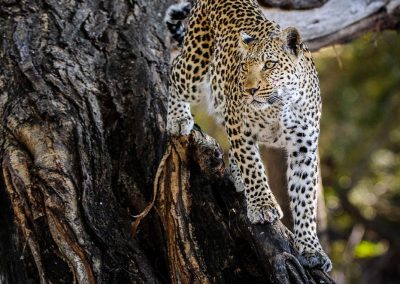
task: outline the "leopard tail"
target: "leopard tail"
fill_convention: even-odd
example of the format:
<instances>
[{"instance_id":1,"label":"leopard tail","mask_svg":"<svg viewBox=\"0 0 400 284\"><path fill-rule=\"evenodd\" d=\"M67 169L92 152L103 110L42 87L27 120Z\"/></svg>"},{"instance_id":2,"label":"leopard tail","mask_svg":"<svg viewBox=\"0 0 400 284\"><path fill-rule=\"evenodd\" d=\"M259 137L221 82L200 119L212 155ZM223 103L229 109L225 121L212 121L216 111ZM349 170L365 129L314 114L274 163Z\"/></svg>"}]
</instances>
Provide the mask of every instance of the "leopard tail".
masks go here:
<instances>
[{"instance_id":1,"label":"leopard tail","mask_svg":"<svg viewBox=\"0 0 400 284\"><path fill-rule=\"evenodd\" d=\"M180 46L183 42L186 29L183 24L183 20L185 20L189 16L191 8L191 4L192 3L188 2L181 3L172 5L167 9L164 21L166 23L167 27L171 34L173 39L177 41Z\"/></svg>"}]
</instances>

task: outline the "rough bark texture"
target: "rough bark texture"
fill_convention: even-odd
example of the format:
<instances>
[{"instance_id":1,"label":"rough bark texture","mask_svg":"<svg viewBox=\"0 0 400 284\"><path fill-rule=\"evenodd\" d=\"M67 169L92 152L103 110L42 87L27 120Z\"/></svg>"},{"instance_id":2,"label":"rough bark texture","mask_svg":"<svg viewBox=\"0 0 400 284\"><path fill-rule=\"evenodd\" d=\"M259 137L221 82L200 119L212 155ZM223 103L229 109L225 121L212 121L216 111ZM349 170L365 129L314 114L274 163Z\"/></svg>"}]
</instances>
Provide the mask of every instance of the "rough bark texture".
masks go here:
<instances>
[{"instance_id":1,"label":"rough bark texture","mask_svg":"<svg viewBox=\"0 0 400 284\"><path fill-rule=\"evenodd\" d=\"M0 247L3 256L0 271L2 283L27 283L31 281L45 283L117 283L137 283L162 282L162 277L167 275L163 250L163 239L158 219L153 219L152 238L132 239L129 234L131 213L140 210L146 202L158 162L163 149L168 55L163 42L164 32L161 14L170 3L166 1L35 1L3 1L0 6L2 43L0 52L1 84L0 114L2 118L0 127L2 172L1 211L2 228Z\"/></svg>"},{"instance_id":2,"label":"rough bark texture","mask_svg":"<svg viewBox=\"0 0 400 284\"><path fill-rule=\"evenodd\" d=\"M197 133L197 139L167 142L165 128L167 92L168 50L164 44L163 14L171 0L62 1L50 0L3 0L0 4L0 33L1 37L0 60L0 159L1 163L0 194L0 254L0 283L166 283L172 282L195 283L264 283L269 281L303 283L308 279L332 281L316 270L305 271L296 259L288 232L281 224L254 226L248 223L244 213L243 196L235 193L227 179L214 174L221 173L221 159L217 145L206 149L199 146L210 140ZM133 215L140 213L152 199L154 178L165 149L172 155L163 161L171 164L164 171L160 165L156 208L142 221L134 238L129 235Z\"/></svg>"},{"instance_id":3,"label":"rough bark texture","mask_svg":"<svg viewBox=\"0 0 400 284\"><path fill-rule=\"evenodd\" d=\"M280 222L263 225L253 225L247 219L244 201L242 195L234 192L232 185L224 174L223 152L215 140L200 131L193 131L189 137L171 138L157 173L155 183L157 199L157 211L161 218L166 234L166 240L170 265L172 283L264 283L269 281L273 283L333 283L331 278L317 269L305 269L299 261L300 257L294 248L292 233Z\"/></svg>"}]
</instances>

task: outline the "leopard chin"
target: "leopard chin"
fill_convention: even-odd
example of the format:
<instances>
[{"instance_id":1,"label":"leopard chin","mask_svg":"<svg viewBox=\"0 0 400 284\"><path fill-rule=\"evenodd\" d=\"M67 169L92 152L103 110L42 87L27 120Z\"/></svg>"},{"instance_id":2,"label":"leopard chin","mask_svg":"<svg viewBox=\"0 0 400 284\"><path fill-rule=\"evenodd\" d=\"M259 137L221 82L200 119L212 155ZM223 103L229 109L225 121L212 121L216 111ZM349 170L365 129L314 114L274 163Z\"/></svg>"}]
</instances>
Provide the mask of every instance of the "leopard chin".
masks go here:
<instances>
[{"instance_id":1,"label":"leopard chin","mask_svg":"<svg viewBox=\"0 0 400 284\"><path fill-rule=\"evenodd\" d=\"M271 104L267 101L262 102L255 99L253 99L250 103L250 107L254 109L255 110L264 110L271 106L273 104Z\"/></svg>"},{"instance_id":2,"label":"leopard chin","mask_svg":"<svg viewBox=\"0 0 400 284\"><path fill-rule=\"evenodd\" d=\"M250 99L252 100L248 100L248 102L253 109L258 110L265 110L265 109L274 105L282 105L283 103L282 98L279 94L278 92L274 92L267 98L260 98L254 97Z\"/></svg>"}]
</instances>

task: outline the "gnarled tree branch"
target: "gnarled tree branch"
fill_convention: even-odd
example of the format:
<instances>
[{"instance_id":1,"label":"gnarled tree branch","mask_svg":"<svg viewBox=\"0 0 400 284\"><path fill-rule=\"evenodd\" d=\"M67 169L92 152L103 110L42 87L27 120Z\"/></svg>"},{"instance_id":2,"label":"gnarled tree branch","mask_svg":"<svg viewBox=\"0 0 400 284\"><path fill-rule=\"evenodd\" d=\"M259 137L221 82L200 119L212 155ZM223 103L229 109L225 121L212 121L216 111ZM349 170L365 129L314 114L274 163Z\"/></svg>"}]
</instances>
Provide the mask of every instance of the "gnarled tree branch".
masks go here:
<instances>
[{"instance_id":1,"label":"gnarled tree branch","mask_svg":"<svg viewBox=\"0 0 400 284\"><path fill-rule=\"evenodd\" d=\"M259 0L259 3L266 6L271 7L277 7L285 9L307 9L319 7L328 1L329 0Z\"/></svg>"},{"instance_id":2,"label":"gnarled tree branch","mask_svg":"<svg viewBox=\"0 0 400 284\"><path fill-rule=\"evenodd\" d=\"M325 46L340 43L346 43L369 31L379 31L387 29L399 29L400 25L400 0L377 0L373 1L357 0L353 1L341 0L329 0L323 6L306 10L284 10L267 8L263 10L267 18L275 21L283 27L293 26L298 28L301 34L303 39L311 50L317 50ZM276 8L275 1L272 1L274 5Z\"/></svg>"},{"instance_id":3,"label":"gnarled tree branch","mask_svg":"<svg viewBox=\"0 0 400 284\"><path fill-rule=\"evenodd\" d=\"M234 187L229 181L228 177L223 175L224 170L223 165L222 150L214 139L198 130L193 130L189 137L172 137L160 165L158 177L155 182L157 184L159 193L157 211L161 217L166 235L170 266L173 283L210 283L215 276L209 267L208 262L209 255L205 254L206 249L202 243L198 241L202 236L198 234L199 226L192 214L194 199L200 195L204 203L214 204L216 200L200 192L192 193L189 176L203 175L208 177L211 184L217 183L219 188L213 188L213 195L218 197L226 211L216 208L214 214L219 217L214 226L223 230L227 228L223 224L229 224L230 235L234 238L245 239L258 259L258 263L274 283L334 283L328 275L317 269L308 269L303 267L298 260L299 254L294 248L293 238L292 234L282 223L278 222L272 224L258 225L251 224L246 216L243 196L236 193ZM204 236L208 235L209 228L202 228Z\"/></svg>"}]
</instances>

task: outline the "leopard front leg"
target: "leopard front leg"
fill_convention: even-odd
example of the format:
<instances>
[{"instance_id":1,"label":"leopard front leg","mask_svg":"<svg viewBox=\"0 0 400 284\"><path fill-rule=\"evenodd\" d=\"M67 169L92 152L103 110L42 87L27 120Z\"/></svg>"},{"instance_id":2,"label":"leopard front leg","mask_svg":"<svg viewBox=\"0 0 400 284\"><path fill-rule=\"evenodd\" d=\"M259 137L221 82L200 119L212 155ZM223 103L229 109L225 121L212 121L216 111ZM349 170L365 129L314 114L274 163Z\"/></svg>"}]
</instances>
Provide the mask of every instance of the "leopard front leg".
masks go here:
<instances>
[{"instance_id":1,"label":"leopard front leg","mask_svg":"<svg viewBox=\"0 0 400 284\"><path fill-rule=\"evenodd\" d=\"M201 9L196 5L193 9L193 13L197 13L197 17L191 18L188 26L188 30L185 36L184 45L179 55L173 61L169 79L170 83L169 92L167 123L167 131L174 135L188 135L193 127L194 121L190 111L190 104L195 104L200 102L202 97L207 96L206 92L210 92L208 73L209 65L211 54L211 33L206 16L202 14Z\"/></svg>"},{"instance_id":2,"label":"leopard front leg","mask_svg":"<svg viewBox=\"0 0 400 284\"><path fill-rule=\"evenodd\" d=\"M288 145L288 170L287 174L288 178L288 185L291 211L293 216L294 224L295 244L302 256L301 261L304 265L311 267L319 266L325 271L331 271L332 264L329 258L323 250L318 238L317 233L316 213L317 211L317 191L319 174L317 140L318 142L318 129L300 125L294 128L298 131L289 131L292 133L287 137Z\"/></svg>"},{"instance_id":3,"label":"leopard front leg","mask_svg":"<svg viewBox=\"0 0 400 284\"><path fill-rule=\"evenodd\" d=\"M190 103L183 100L179 98L179 94L175 88L171 86L170 89L170 94L168 104L167 127L168 132L174 135L188 135L191 131L193 127L194 123L193 117L192 117L190 109Z\"/></svg>"},{"instance_id":4,"label":"leopard front leg","mask_svg":"<svg viewBox=\"0 0 400 284\"><path fill-rule=\"evenodd\" d=\"M245 195L247 204L247 216L252 223L256 223L273 222L283 217L282 211L267 183L267 178L255 139L249 135L243 135L234 137L230 137L231 149L232 156L237 165L240 175L239 181L243 181Z\"/></svg>"},{"instance_id":5,"label":"leopard front leg","mask_svg":"<svg viewBox=\"0 0 400 284\"><path fill-rule=\"evenodd\" d=\"M167 128L168 132L174 135L188 135L193 128L194 122L190 109L190 103L199 103L201 94L199 86L201 83L201 78L192 72L192 67L190 67L188 71L188 66L185 60L187 60L184 56L180 54L173 60L170 76L169 96L168 103Z\"/></svg>"}]
</instances>

